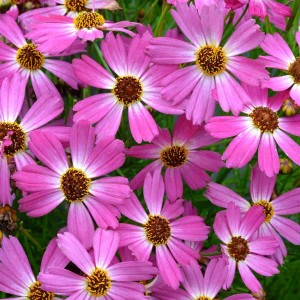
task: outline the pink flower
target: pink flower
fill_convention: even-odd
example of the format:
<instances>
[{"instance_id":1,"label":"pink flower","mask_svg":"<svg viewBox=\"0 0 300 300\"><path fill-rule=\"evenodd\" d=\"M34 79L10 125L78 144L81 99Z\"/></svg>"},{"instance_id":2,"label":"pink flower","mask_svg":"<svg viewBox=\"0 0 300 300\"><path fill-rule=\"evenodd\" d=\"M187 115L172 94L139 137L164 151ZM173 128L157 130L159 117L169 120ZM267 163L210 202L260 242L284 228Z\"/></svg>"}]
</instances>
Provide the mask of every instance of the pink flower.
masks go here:
<instances>
[{"instance_id":1,"label":"pink flower","mask_svg":"<svg viewBox=\"0 0 300 300\"><path fill-rule=\"evenodd\" d=\"M53 83L41 69L44 68L63 80L73 88L77 89L78 82L74 75L71 64L60 60L53 60L48 58L49 54L39 51L36 45L27 42L21 30L16 23L11 17L4 15L0 15L0 33L14 45L17 49L11 47L0 41L0 58L4 63L0 64L0 82L2 82L4 78L15 73L21 73L27 80L31 77L31 83L37 97L47 94L52 94L60 97L60 94Z\"/></svg>"},{"instance_id":2,"label":"pink flower","mask_svg":"<svg viewBox=\"0 0 300 300\"><path fill-rule=\"evenodd\" d=\"M0 249L0 291L20 297L15 299L37 299L38 295L43 299L60 299L54 296L54 293L41 289L41 282L36 279L33 273L26 255L22 247L17 238L10 236L7 238L3 235L2 246ZM52 267L63 268L68 263L65 257L60 252L56 245L55 240L52 240L49 244L43 256L41 264L40 273L47 272L48 268Z\"/></svg>"},{"instance_id":3,"label":"pink flower","mask_svg":"<svg viewBox=\"0 0 300 300\"><path fill-rule=\"evenodd\" d=\"M187 98L186 117L195 124L199 124L210 119L214 113L216 103L214 97L218 100L222 109L226 112L230 110L236 115L240 112L245 104L251 101L243 89L233 76L251 85L259 85L261 80L269 78L262 63L239 55L258 46L265 36L252 19L240 24L225 44L221 46L225 14L225 9L220 9L213 5L203 8L200 15L194 5L181 4L177 6L177 11L172 10L173 17L181 30L191 42L190 43L170 38L156 38L151 40L151 45L147 49L147 53L153 57L153 62L159 64L189 64L172 73L162 80L163 89L162 94L164 99L179 103Z\"/></svg>"},{"instance_id":4,"label":"pink flower","mask_svg":"<svg viewBox=\"0 0 300 300\"><path fill-rule=\"evenodd\" d=\"M249 4L249 8L248 10L251 16L257 16L263 18L267 16L272 16L277 15L281 17L288 17L292 16L290 7L278 2L279 1L273 0L258 0L260 1L254 0L225 0L226 4L226 8L230 8L235 9L240 7L246 4Z\"/></svg>"},{"instance_id":5,"label":"pink flower","mask_svg":"<svg viewBox=\"0 0 300 300\"><path fill-rule=\"evenodd\" d=\"M144 53L144 49L149 43L151 36L150 32L145 32L142 37L136 35L131 41L129 48L126 48L121 36L116 37L111 33L107 34L105 40L102 41L101 48L103 55L108 64L117 76L115 77L91 58L85 55L80 59L74 59L73 62L74 71L77 77L84 83L101 89L105 89L111 91L89 97L76 104L73 109L77 112L74 117L74 121L77 122L82 119L86 119L91 123L97 123L95 132L99 135L115 135L120 125L123 110L128 109L128 115L130 130L135 141L139 143L143 141L150 141L159 133L157 124L143 103L163 113L172 114L179 114L183 112L180 108L172 107L169 103L161 99L161 90L160 83L161 79L169 73L169 67L159 66L151 64L151 58Z\"/></svg>"},{"instance_id":6,"label":"pink flower","mask_svg":"<svg viewBox=\"0 0 300 300\"><path fill-rule=\"evenodd\" d=\"M295 189L281 195L275 199L271 199L272 194L276 180L276 176L268 177L256 166L253 170L251 176L250 188L252 204L234 192L226 187L215 183L209 183L205 196L214 204L221 207L227 208L231 201L241 209L242 213L246 213L252 206L262 206L264 209L265 219L258 231L258 237L269 236L274 236L277 240L280 247L275 253L275 257L278 262L282 264L283 262L283 256L286 256L287 252L283 242L278 233L294 244L299 245L300 243L300 225L290 219L282 217L282 215L286 215L295 214L300 212L300 188Z\"/></svg>"},{"instance_id":7,"label":"pink flower","mask_svg":"<svg viewBox=\"0 0 300 300\"><path fill-rule=\"evenodd\" d=\"M173 138L167 129L161 129L158 136L153 139L152 144L136 146L126 150L126 155L142 159L154 159L156 160L148 165L134 177L130 184L133 190L141 187L148 172L151 172L157 168L160 172L164 167L166 170L164 176L167 198L172 201L183 196L183 186L182 179L186 182L190 188L194 190L205 187L210 178L204 170L216 172L224 165L219 154L215 152L206 150L197 150L201 147L205 147L214 143L218 140L213 138L205 131L204 127L192 125L192 123L182 116L177 121L174 128Z\"/></svg>"},{"instance_id":8,"label":"pink flower","mask_svg":"<svg viewBox=\"0 0 300 300\"><path fill-rule=\"evenodd\" d=\"M47 166L31 165L24 168L21 172L17 172L13 177L16 181L17 186L22 190L31 193L19 201L20 205L20 210L25 212L32 217L40 217L50 212L65 200L70 204L68 215L68 231L74 234L84 245L89 246L91 237L94 230L94 225L90 213L99 227L105 228L109 227L117 228L119 212L116 206L122 204L125 199L129 197L130 190L127 179L123 177L105 177L93 180L118 168L124 163L125 156L123 152L124 146L123 141L102 137L95 147L95 129L83 121L72 126L70 141L70 145L72 164L69 165L65 151L58 139L52 135L40 132L30 135L29 149Z\"/></svg>"},{"instance_id":9,"label":"pink flower","mask_svg":"<svg viewBox=\"0 0 300 300\"><path fill-rule=\"evenodd\" d=\"M81 243L70 233L58 234L58 245L61 250L84 274L79 275L65 269L59 268L49 268L48 273L42 274L37 278L42 282L43 288L56 293L60 295L67 296L71 299L81 300L88 299L122 299L126 300L137 299L144 299L144 289L143 285L133 281L150 280L157 271L150 262L146 262L130 261L118 263L111 263L116 254L119 244L120 238L117 232L103 230L99 228L94 234L93 239L93 255L90 255Z\"/></svg>"},{"instance_id":10,"label":"pink flower","mask_svg":"<svg viewBox=\"0 0 300 300\"><path fill-rule=\"evenodd\" d=\"M166 284L175 289L179 287L179 282L183 280L182 274L177 264L186 265L199 258L199 254L195 251L183 243L182 240L197 241L202 241L206 239L209 229L205 224L203 219L198 216L188 216L177 218L183 213L182 198L173 203L166 201L163 205L164 187L160 173L156 171L152 176L149 172L145 180L143 194L149 213L146 212L134 194L120 209L123 214L130 219L142 225L142 226L120 223L118 230L121 238L120 247L127 246L140 261L148 261L153 248L155 249L157 266L162 277Z\"/></svg>"},{"instance_id":11,"label":"pink flower","mask_svg":"<svg viewBox=\"0 0 300 300\"><path fill-rule=\"evenodd\" d=\"M12 205L12 201L10 183L10 173L8 165L14 159L17 169L20 170L27 165L35 162L27 152L28 134L44 125L53 119L61 113L63 109L61 99L55 96L49 95L43 95L34 103L21 120L21 122L17 121L24 101L26 81L21 75L16 73L14 76L5 78L2 83L0 90L0 188L0 203Z\"/></svg>"},{"instance_id":12,"label":"pink flower","mask_svg":"<svg viewBox=\"0 0 300 300\"><path fill-rule=\"evenodd\" d=\"M19 17L19 19L23 25L27 25L34 22L35 16L40 15L45 16L54 15L58 15L62 16L66 15L69 17L76 17L80 12L98 9L102 9L115 10L120 8L116 0L55 0L51 1L52 2L50 7L47 7L35 9L22 14ZM58 5L53 5L54 3Z\"/></svg>"},{"instance_id":13,"label":"pink flower","mask_svg":"<svg viewBox=\"0 0 300 300\"><path fill-rule=\"evenodd\" d=\"M78 38L84 42L89 41L93 41L96 39L105 37L103 31L119 31L127 33L132 36L135 34L124 27L135 26L137 23L126 21L122 21L115 23L105 19L100 13L93 11L84 11L73 17L52 15L48 17L37 17L36 22L29 26L30 32L25 36L34 41L34 43L38 45L39 50L43 52L60 53L72 45Z\"/></svg>"},{"instance_id":14,"label":"pink flower","mask_svg":"<svg viewBox=\"0 0 300 300\"><path fill-rule=\"evenodd\" d=\"M267 89L261 89L257 87L249 87L244 86L251 98L251 103L244 108L243 112L248 115L236 116L221 116L212 118L205 127L208 132L213 136L217 138L227 138L236 136L226 149L222 157L226 162L227 168L240 168L246 165L252 159L258 148L258 163L259 167L266 175L270 177L279 172L280 163L276 147L276 143L291 160L300 165L300 146L283 131L300 137L299 124L300 126L300 115L289 117L279 117L277 113L281 106L283 99L286 99L287 93L282 93L268 99L268 93Z\"/></svg>"},{"instance_id":15,"label":"pink flower","mask_svg":"<svg viewBox=\"0 0 300 300\"><path fill-rule=\"evenodd\" d=\"M297 104L300 105L300 57L295 57L290 48L284 39L277 32L273 35L267 34L264 40L261 45L262 49L270 56L260 56L260 60L265 63L266 67L278 69L283 71L288 74L286 75L271 78L267 81L263 81L263 87L268 87L275 91L285 91L291 87L289 93L291 98L296 101ZM298 38L297 42L300 47L300 41Z\"/></svg>"},{"instance_id":16,"label":"pink flower","mask_svg":"<svg viewBox=\"0 0 300 300\"><path fill-rule=\"evenodd\" d=\"M261 285L250 270L251 269L264 276L270 276L279 273L276 262L269 258L264 257L264 255L270 255L274 254L279 244L273 236L264 236L266 237L255 238L255 234L264 221L265 217L262 206L255 206L248 210L242 218L240 217L241 212L239 207L230 202L228 205L227 210L218 213L215 219L213 227L216 234L225 245L221 245L224 257L228 259L228 274L226 280L225 287L227 288L231 286L235 273L236 267L238 267L239 272L246 286L252 291L256 293L262 289Z\"/></svg>"}]
</instances>

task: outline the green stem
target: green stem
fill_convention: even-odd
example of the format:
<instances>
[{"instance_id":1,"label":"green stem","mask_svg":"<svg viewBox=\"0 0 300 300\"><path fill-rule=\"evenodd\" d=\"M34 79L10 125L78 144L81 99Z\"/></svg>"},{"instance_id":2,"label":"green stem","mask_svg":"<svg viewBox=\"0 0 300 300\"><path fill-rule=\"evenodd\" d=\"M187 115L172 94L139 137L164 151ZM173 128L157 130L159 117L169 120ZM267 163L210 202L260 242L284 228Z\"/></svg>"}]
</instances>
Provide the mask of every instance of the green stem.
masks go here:
<instances>
[{"instance_id":1,"label":"green stem","mask_svg":"<svg viewBox=\"0 0 300 300\"><path fill-rule=\"evenodd\" d=\"M163 23L164 23L166 13L170 10L170 6L166 3L164 1L163 5L162 12L157 24L157 25L154 32L154 36L160 36L162 32Z\"/></svg>"},{"instance_id":2,"label":"green stem","mask_svg":"<svg viewBox=\"0 0 300 300\"><path fill-rule=\"evenodd\" d=\"M29 231L24 228L21 228L20 231L24 234L26 238L32 242L38 249L40 251L42 251L42 248L38 241L29 233Z\"/></svg>"},{"instance_id":3,"label":"green stem","mask_svg":"<svg viewBox=\"0 0 300 300\"><path fill-rule=\"evenodd\" d=\"M293 25L296 15L297 17L298 12L300 9L300 1L298 0L294 2L295 4L293 8L292 15L292 16L289 20L286 27L285 33L286 33L290 30Z\"/></svg>"}]
</instances>

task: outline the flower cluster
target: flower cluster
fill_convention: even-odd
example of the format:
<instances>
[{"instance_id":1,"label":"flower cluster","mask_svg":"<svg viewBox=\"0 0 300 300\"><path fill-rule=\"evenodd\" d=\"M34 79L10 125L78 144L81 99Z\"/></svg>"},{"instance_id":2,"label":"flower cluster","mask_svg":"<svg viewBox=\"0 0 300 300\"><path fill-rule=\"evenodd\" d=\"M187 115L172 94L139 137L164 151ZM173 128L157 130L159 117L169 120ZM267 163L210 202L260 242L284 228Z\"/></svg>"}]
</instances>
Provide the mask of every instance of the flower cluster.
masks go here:
<instances>
[{"instance_id":1,"label":"flower cluster","mask_svg":"<svg viewBox=\"0 0 300 300\"><path fill-rule=\"evenodd\" d=\"M288 249L283 239L300 246L300 226L295 215L300 212L300 183L283 174L292 174L296 179L300 170L300 114L300 57L299 2L284 4L276 0L179 0L145 1L145 7L136 7L136 1L98 0L73 0L17 1L0 1L0 293L5 297L12 295L17 299L42 300L64 299L77 300L209 300L218 299L237 300L264 299L269 292L263 279L280 273L280 267L288 261Z\"/></svg>"}]
</instances>

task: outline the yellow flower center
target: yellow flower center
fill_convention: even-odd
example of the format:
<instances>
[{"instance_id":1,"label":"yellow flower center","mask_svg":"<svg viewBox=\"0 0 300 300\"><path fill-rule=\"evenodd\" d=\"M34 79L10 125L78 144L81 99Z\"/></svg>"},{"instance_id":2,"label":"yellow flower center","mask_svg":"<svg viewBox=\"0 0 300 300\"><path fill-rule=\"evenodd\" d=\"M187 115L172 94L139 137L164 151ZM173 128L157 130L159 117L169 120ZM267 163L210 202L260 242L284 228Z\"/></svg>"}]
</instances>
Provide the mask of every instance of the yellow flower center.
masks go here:
<instances>
[{"instance_id":1,"label":"yellow flower center","mask_svg":"<svg viewBox=\"0 0 300 300\"><path fill-rule=\"evenodd\" d=\"M274 209L273 205L270 202L263 200L260 201L255 203L254 202L253 206L262 206L264 210L263 209L263 213L265 214L265 221L263 222L270 222L274 214Z\"/></svg>"},{"instance_id":2,"label":"yellow flower center","mask_svg":"<svg viewBox=\"0 0 300 300\"><path fill-rule=\"evenodd\" d=\"M261 130L261 132L271 132L271 133L278 128L278 117L276 112L267 107L257 107L248 115L252 118L253 124L253 125Z\"/></svg>"},{"instance_id":3,"label":"yellow flower center","mask_svg":"<svg viewBox=\"0 0 300 300\"><path fill-rule=\"evenodd\" d=\"M207 45L202 47L196 52L196 63L200 69L205 75L210 76L216 76L216 75L221 73L225 70L226 62L226 56L221 46L217 47L209 45Z\"/></svg>"},{"instance_id":4,"label":"yellow flower center","mask_svg":"<svg viewBox=\"0 0 300 300\"><path fill-rule=\"evenodd\" d=\"M44 56L40 51L36 50L37 46L33 44L27 44L22 47L18 49L16 58L17 62L22 66L20 67L33 71L40 69L43 65L44 61Z\"/></svg>"},{"instance_id":5,"label":"yellow flower center","mask_svg":"<svg viewBox=\"0 0 300 300\"><path fill-rule=\"evenodd\" d=\"M250 251L248 245L248 241L243 238L240 236L233 236L230 242L227 246L229 254L229 255L237 261L245 260L248 254L250 254Z\"/></svg>"},{"instance_id":6,"label":"yellow flower center","mask_svg":"<svg viewBox=\"0 0 300 300\"><path fill-rule=\"evenodd\" d=\"M162 150L160 154L160 158L163 163L165 167L171 167L173 168L178 167L182 165L187 161L188 149L182 146L172 146L168 148Z\"/></svg>"},{"instance_id":7,"label":"yellow flower center","mask_svg":"<svg viewBox=\"0 0 300 300\"><path fill-rule=\"evenodd\" d=\"M80 12L84 10L87 3L87 0L65 0L65 5L68 11Z\"/></svg>"},{"instance_id":8,"label":"yellow flower center","mask_svg":"<svg viewBox=\"0 0 300 300\"><path fill-rule=\"evenodd\" d=\"M100 14L96 12L88 12L84 11L84 12L79 13L77 17L75 17L74 22L75 27L80 30L81 29L85 29L100 28L105 22L105 21L104 17Z\"/></svg>"},{"instance_id":9,"label":"yellow flower center","mask_svg":"<svg viewBox=\"0 0 300 300\"><path fill-rule=\"evenodd\" d=\"M29 289L30 289L28 294L27 297L31 300L50 300L54 299L54 293L49 292L45 291L40 288L41 286L41 282L37 281L31 285Z\"/></svg>"},{"instance_id":10,"label":"yellow flower center","mask_svg":"<svg viewBox=\"0 0 300 300\"><path fill-rule=\"evenodd\" d=\"M107 271L102 269L96 268L91 275L87 276L86 275L87 283L87 289L91 295L95 297L104 296L107 294L111 287L111 280L109 276Z\"/></svg>"}]
</instances>

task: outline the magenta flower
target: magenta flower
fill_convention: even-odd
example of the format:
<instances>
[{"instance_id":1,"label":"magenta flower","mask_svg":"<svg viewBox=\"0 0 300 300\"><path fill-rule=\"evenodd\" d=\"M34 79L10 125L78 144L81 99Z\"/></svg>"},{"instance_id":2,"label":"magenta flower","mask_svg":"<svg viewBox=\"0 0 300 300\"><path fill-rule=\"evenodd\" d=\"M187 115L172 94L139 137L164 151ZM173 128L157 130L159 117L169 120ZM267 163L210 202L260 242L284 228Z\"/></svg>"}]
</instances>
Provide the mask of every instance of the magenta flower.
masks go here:
<instances>
[{"instance_id":1,"label":"magenta flower","mask_svg":"<svg viewBox=\"0 0 300 300\"><path fill-rule=\"evenodd\" d=\"M202 241L206 239L209 229L205 224L202 218L198 216L187 216L178 218L183 212L182 198L173 203L166 201L163 205L164 187L160 173L157 170L152 176L149 172L145 180L143 194L149 213L147 213L133 193L132 196L120 210L128 218L142 225L142 226L120 223L118 230L121 238L120 247L127 246L140 261L148 261L153 248L155 249L157 266L162 277L166 284L175 289L179 287L179 283L183 278L181 272L177 264L186 265L199 258L199 254L195 251L183 243L182 240L195 241Z\"/></svg>"},{"instance_id":2,"label":"magenta flower","mask_svg":"<svg viewBox=\"0 0 300 300\"><path fill-rule=\"evenodd\" d=\"M296 101L297 104L300 105L300 58L298 57L296 58L288 45L284 39L277 32L273 35L267 34L264 40L261 45L262 49L270 56L260 56L260 60L265 63L265 67L273 68L281 70L288 74L286 75L269 78L269 80L263 82L263 87L268 87L275 91L285 91L291 87L289 93L291 98ZM298 38L297 42L300 47L300 41Z\"/></svg>"},{"instance_id":3,"label":"magenta flower","mask_svg":"<svg viewBox=\"0 0 300 300\"><path fill-rule=\"evenodd\" d=\"M252 206L262 206L264 209L265 219L258 231L258 236L274 236L277 240L280 247L275 253L275 257L278 262L282 264L283 262L283 256L286 256L287 252L283 242L278 233L294 244L299 245L300 243L300 225L290 219L282 217L282 215L286 215L295 214L300 212L300 188L295 189L281 195L275 199L271 199L272 194L276 180L276 176L268 177L256 166L253 170L251 176L250 188L252 203L249 202L234 192L226 187L215 183L209 183L205 196L214 204L221 207L227 208L231 201L241 209L242 213L246 213Z\"/></svg>"},{"instance_id":4,"label":"magenta flower","mask_svg":"<svg viewBox=\"0 0 300 300\"><path fill-rule=\"evenodd\" d=\"M168 102L162 101L160 93L161 89L160 84L161 79L169 73L169 67L157 66L151 64L151 58L144 53L144 49L148 44L152 34L145 32L142 37L136 35L131 41L130 45L127 49L120 35L116 37L111 33L107 34L105 40L102 41L101 48L103 55L108 64L117 76L116 78L107 71L95 61L89 57L84 55L81 59L74 59L73 64L75 75L84 83L102 89L110 90L111 91L86 98L75 105L73 109L77 112L74 117L74 121L77 122L82 119L89 120L90 123L97 123L95 132L99 135L115 135L120 125L123 110L128 109L128 115L130 130L135 141L139 143L143 141L151 141L154 136L158 135L158 127L154 119L142 102L163 113L172 114L179 114L183 112L180 108L172 107Z\"/></svg>"},{"instance_id":5,"label":"magenta flower","mask_svg":"<svg viewBox=\"0 0 300 300\"><path fill-rule=\"evenodd\" d=\"M33 88L37 97L48 94L52 94L61 97L55 86L52 82L42 70L44 68L63 80L73 88L77 89L78 82L74 75L71 64L61 60L53 60L48 58L49 54L48 53L44 53L38 50L36 45L27 42L21 30L16 23L11 17L4 15L0 15L0 33L16 47L16 49L5 44L4 42L0 41L0 58L3 62L0 66L0 83L6 77L18 72L20 73L28 80L30 77Z\"/></svg>"},{"instance_id":6,"label":"magenta flower","mask_svg":"<svg viewBox=\"0 0 300 300\"><path fill-rule=\"evenodd\" d=\"M226 162L227 168L240 168L246 165L252 159L258 148L258 163L259 167L266 175L270 177L279 172L279 159L276 147L276 142L286 155L297 164L300 165L300 146L283 131L300 137L299 124L300 126L300 119L299 115L288 117L279 117L277 113L281 106L283 100L286 99L286 93L281 93L268 99L268 90L256 87L244 86L251 98L251 103L242 110L248 116L225 116L213 117L204 128L213 136L217 138L227 138L236 136L226 149L222 157Z\"/></svg>"},{"instance_id":7,"label":"magenta flower","mask_svg":"<svg viewBox=\"0 0 300 300\"><path fill-rule=\"evenodd\" d=\"M278 2L279 1L273 0L258 0L260 1L254 0L225 0L226 4L226 8L230 8L234 9L242 6L246 4L250 4L248 10L250 15L253 16L257 16L263 18L267 16L289 17L292 15L290 7Z\"/></svg>"},{"instance_id":8,"label":"magenta flower","mask_svg":"<svg viewBox=\"0 0 300 300\"><path fill-rule=\"evenodd\" d=\"M9 78L5 78L2 83L0 90L0 188L0 203L12 205L12 201L10 183L10 173L8 165L13 159L18 170L20 170L27 165L35 162L27 152L28 134L44 125L53 119L61 113L63 108L61 99L55 96L49 95L43 95L34 103L21 120L21 122L17 121L24 101L26 81L20 74L16 74Z\"/></svg>"},{"instance_id":9,"label":"magenta flower","mask_svg":"<svg viewBox=\"0 0 300 300\"><path fill-rule=\"evenodd\" d=\"M7 238L3 235L2 246L0 249L0 291L17 296L19 297L14 299L36 299L59 300L60 298L55 297L54 293L41 289L41 282L36 279L33 273L26 255L22 247L17 238L10 236ZM48 268L53 267L63 268L67 263L66 259L59 251L55 244L57 243L53 239L49 244L43 256L41 264L40 273L47 272Z\"/></svg>"},{"instance_id":10,"label":"magenta flower","mask_svg":"<svg viewBox=\"0 0 300 300\"><path fill-rule=\"evenodd\" d=\"M52 15L48 17L37 17L36 22L29 26L29 32L26 37L34 41L34 43L38 45L38 49L43 52L60 53L68 48L77 40L82 40L82 42L93 41L98 38L104 38L104 31L119 31L127 33L132 36L136 34L128 30L124 27L135 26L137 23L127 21L123 21L115 23L104 19L103 15L95 11L84 11L73 17Z\"/></svg>"},{"instance_id":11,"label":"magenta flower","mask_svg":"<svg viewBox=\"0 0 300 300\"><path fill-rule=\"evenodd\" d=\"M115 206L122 204L125 199L129 197L130 190L127 179L123 177L105 177L96 179L118 168L123 164L125 159L123 141L102 137L95 147L95 129L83 121L71 127L70 145L72 164L69 164L64 148L57 138L52 135L40 132L30 135L29 147L38 159L47 166L30 165L13 175L18 187L22 190L31 193L19 201L20 205L20 210L25 212L32 217L40 217L50 212L65 200L70 204L68 215L68 231L74 234L84 245L88 246L94 229L93 221L90 215L91 214L97 225L103 228L111 227L117 228L119 212Z\"/></svg>"},{"instance_id":12,"label":"magenta flower","mask_svg":"<svg viewBox=\"0 0 300 300\"><path fill-rule=\"evenodd\" d=\"M85 299L122 299L126 300L137 299L144 299L144 289L143 285L133 281L150 280L157 271L150 262L146 262L130 261L118 263L111 263L116 254L119 244L120 238L118 233L101 229L97 229L93 237L93 255L90 255L81 243L70 233L58 234L58 245L64 255L72 261L84 274L79 275L65 269L59 268L49 268L48 273L42 274L37 278L42 282L42 287L59 295L68 296L68 299L84 300Z\"/></svg>"},{"instance_id":13,"label":"magenta flower","mask_svg":"<svg viewBox=\"0 0 300 300\"><path fill-rule=\"evenodd\" d=\"M188 63L188 65L172 73L162 80L163 87L162 94L164 99L178 103L188 98L185 116L195 124L206 122L213 116L215 108L215 98L219 101L221 108L226 112L230 110L236 115L240 112L245 104L250 102L249 98L232 74L238 79L251 85L259 85L261 80L269 78L263 64L240 55L258 46L265 36L252 19L240 24L225 44L221 46L224 25L225 11L213 5L203 8L200 15L194 5L178 4L177 11L172 10L172 14L178 26L191 42L190 43L170 38L160 38L152 39L147 51L153 58L153 62L159 64L183 64Z\"/></svg>"},{"instance_id":14,"label":"magenta flower","mask_svg":"<svg viewBox=\"0 0 300 300\"><path fill-rule=\"evenodd\" d=\"M235 273L236 267L237 267L244 283L253 292L257 293L263 288L250 269L264 276L270 276L279 273L276 262L269 258L264 257L264 255L270 255L274 254L279 244L273 236L268 236L257 238L255 238L255 234L264 221L265 217L262 206L255 206L248 210L241 219L241 214L240 209L231 202L228 206L227 210L218 213L215 219L213 227L216 234L225 245L221 245L224 257L228 259L228 272L225 285L226 289L231 286Z\"/></svg>"},{"instance_id":15,"label":"magenta flower","mask_svg":"<svg viewBox=\"0 0 300 300\"><path fill-rule=\"evenodd\" d=\"M219 141L207 134L204 127L192 125L192 123L182 116L176 121L172 138L167 129L161 129L158 136L153 139L152 144L136 146L126 150L126 155L143 159L154 159L156 160L148 165L134 177L130 184L131 188L135 190L141 187L148 172L151 172L156 169L161 170L165 168L164 180L167 196L169 200L173 201L183 196L183 185L182 180L184 179L188 186L194 190L205 187L210 178L204 170L216 172L224 165L219 154L215 152L206 150L197 150L201 147L205 147Z\"/></svg>"},{"instance_id":16,"label":"magenta flower","mask_svg":"<svg viewBox=\"0 0 300 300\"><path fill-rule=\"evenodd\" d=\"M88 11L92 9L102 9L115 10L120 8L116 0L49 0L55 3L51 3L50 7L45 7L31 10L20 15L19 19L23 25L27 25L31 23L35 22L35 16L42 15L42 16L57 15L63 16L66 15L69 17L76 17L80 12L84 11Z\"/></svg>"}]
</instances>

